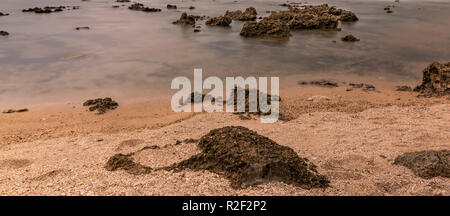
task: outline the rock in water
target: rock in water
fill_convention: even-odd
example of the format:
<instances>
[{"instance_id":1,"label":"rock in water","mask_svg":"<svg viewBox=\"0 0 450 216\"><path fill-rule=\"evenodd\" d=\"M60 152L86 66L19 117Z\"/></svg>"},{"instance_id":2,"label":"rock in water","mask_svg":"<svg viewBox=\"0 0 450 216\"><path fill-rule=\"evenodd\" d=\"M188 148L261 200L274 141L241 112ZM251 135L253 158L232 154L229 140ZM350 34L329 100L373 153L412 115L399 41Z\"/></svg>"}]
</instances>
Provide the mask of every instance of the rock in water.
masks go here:
<instances>
[{"instance_id":1,"label":"rock in water","mask_svg":"<svg viewBox=\"0 0 450 216\"><path fill-rule=\"evenodd\" d=\"M100 98L88 100L82 104L84 105L82 106L89 106L89 111L93 111L97 110L97 114L103 114L108 110L112 110L116 109L119 105L119 104L111 99L112 98L106 97L108 98L103 98L105 99Z\"/></svg>"},{"instance_id":2,"label":"rock in water","mask_svg":"<svg viewBox=\"0 0 450 216\"><path fill-rule=\"evenodd\" d=\"M257 13L255 8L253 7L249 7L243 12L239 10L235 11L226 11L225 16L235 20L244 21L252 21L256 20L257 16Z\"/></svg>"},{"instance_id":3,"label":"rock in water","mask_svg":"<svg viewBox=\"0 0 450 216\"><path fill-rule=\"evenodd\" d=\"M351 34L349 35L344 36L346 37L341 38L342 41L349 42L356 42L361 40L357 38Z\"/></svg>"},{"instance_id":4,"label":"rock in water","mask_svg":"<svg viewBox=\"0 0 450 216\"><path fill-rule=\"evenodd\" d=\"M264 19L259 22L253 21L246 22L243 27L240 33L241 36L248 37L258 37L267 38L286 39L290 37L291 36L290 31L288 26L279 21L267 19Z\"/></svg>"},{"instance_id":5,"label":"rock in water","mask_svg":"<svg viewBox=\"0 0 450 216\"><path fill-rule=\"evenodd\" d=\"M159 12L162 10L157 8L152 8L146 7L142 4L140 3L135 3L131 5L128 8L131 10L147 12Z\"/></svg>"},{"instance_id":6,"label":"rock in water","mask_svg":"<svg viewBox=\"0 0 450 216\"><path fill-rule=\"evenodd\" d=\"M10 34L8 32L4 31L0 31L0 36L7 36Z\"/></svg>"},{"instance_id":7,"label":"rock in water","mask_svg":"<svg viewBox=\"0 0 450 216\"><path fill-rule=\"evenodd\" d=\"M439 176L443 177L450 178L450 151L448 150L434 151L429 151L412 152L401 155L396 158L394 164L404 166L412 170L414 174L422 178L428 179Z\"/></svg>"},{"instance_id":8,"label":"rock in water","mask_svg":"<svg viewBox=\"0 0 450 216\"><path fill-rule=\"evenodd\" d=\"M422 84L417 87L413 90L422 93L418 96L432 97L430 96L444 96L450 94L450 62L442 64L437 62L434 62L428 66L423 72L423 77Z\"/></svg>"},{"instance_id":9,"label":"rock in water","mask_svg":"<svg viewBox=\"0 0 450 216\"><path fill-rule=\"evenodd\" d=\"M224 16L219 16L221 17L216 17L210 18L210 19L206 21L206 25L215 26L224 26L226 27L230 25L232 21L232 19L228 17Z\"/></svg>"},{"instance_id":10,"label":"rock in water","mask_svg":"<svg viewBox=\"0 0 450 216\"><path fill-rule=\"evenodd\" d=\"M223 176L230 180L232 187L238 189L266 182L275 181L279 181L304 188L323 188L328 187L329 183L326 177L318 173L315 165L311 163L305 158L299 157L295 151L288 147L280 145L266 137L262 136L247 128L238 126L231 126L212 130L201 138L198 145L202 152L188 159L170 166L164 169L179 171L184 169L203 170L208 170Z\"/></svg>"}]
</instances>

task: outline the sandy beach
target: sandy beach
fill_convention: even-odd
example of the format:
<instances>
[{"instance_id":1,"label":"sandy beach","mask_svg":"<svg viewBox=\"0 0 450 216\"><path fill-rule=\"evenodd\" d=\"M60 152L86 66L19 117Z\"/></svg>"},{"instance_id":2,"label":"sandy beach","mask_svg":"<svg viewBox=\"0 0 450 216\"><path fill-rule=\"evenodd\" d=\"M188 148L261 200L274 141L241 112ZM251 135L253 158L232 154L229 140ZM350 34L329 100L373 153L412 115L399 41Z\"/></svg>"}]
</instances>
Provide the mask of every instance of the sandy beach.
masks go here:
<instances>
[{"instance_id":1,"label":"sandy beach","mask_svg":"<svg viewBox=\"0 0 450 216\"><path fill-rule=\"evenodd\" d=\"M102 115L96 115L82 107L73 107L67 104L60 108L31 111L27 113L3 114L1 118L0 194L5 195L449 195L450 183L446 178L440 177L425 179L416 176L407 168L393 164L393 160L402 153L415 151L448 149L450 145L450 101L446 98L417 98L417 93L388 90L377 92L365 92L360 90L346 91L345 87L332 88L299 86L282 94L281 113L287 113L292 118L288 121L280 121L274 124L262 124L256 116L251 120L243 120L231 113L172 114L167 107L144 102L126 105ZM330 187L323 189L304 189L278 182L272 182L238 190L231 188L228 181L219 175L206 171L157 171L143 175L133 175L121 170L112 172L104 168L107 161L114 154L135 152L146 146L157 146L161 148L141 150L133 156L135 161L150 167L167 166L185 159L199 152L195 143L183 143L186 138L198 139L211 130L226 126L244 126L283 145L292 148L299 156L307 158L317 165L320 173L329 177ZM331 101L311 102L306 99L317 94L329 97Z\"/></svg>"},{"instance_id":2,"label":"sandy beach","mask_svg":"<svg viewBox=\"0 0 450 216\"><path fill-rule=\"evenodd\" d=\"M16 195L97 196L189 195L336 196L358 195L365 196L450 196L450 60L449 4L445 1L387 0L367 1L349 0L296 2L243 0L134 1L72 0L4 0L0 8L0 139L0 196ZM187 93L205 98L209 90L200 82L215 76L214 88L227 94L216 85L232 77L275 78L269 89L272 98L279 98L279 120L274 123L263 123L259 120L264 113L258 109L256 113L205 112L175 112L171 105L171 99L177 91L174 86L179 79L195 80ZM256 85L240 86L261 91L261 82ZM250 104L249 95L244 95L245 103ZM195 76L201 70L201 79ZM188 103L193 98L183 98Z\"/></svg>"}]
</instances>

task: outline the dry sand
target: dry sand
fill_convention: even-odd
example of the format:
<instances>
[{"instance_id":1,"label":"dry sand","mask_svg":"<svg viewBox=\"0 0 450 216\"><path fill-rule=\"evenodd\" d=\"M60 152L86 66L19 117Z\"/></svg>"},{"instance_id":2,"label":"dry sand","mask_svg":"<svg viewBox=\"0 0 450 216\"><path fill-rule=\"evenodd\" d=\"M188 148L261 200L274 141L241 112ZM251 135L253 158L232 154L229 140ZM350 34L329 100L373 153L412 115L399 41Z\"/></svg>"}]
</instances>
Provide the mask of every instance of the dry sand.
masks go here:
<instances>
[{"instance_id":1,"label":"dry sand","mask_svg":"<svg viewBox=\"0 0 450 216\"><path fill-rule=\"evenodd\" d=\"M118 109L99 116L87 111L85 107L70 104L32 109L27 113L0 114L0 195L450 195L450 182L447 178L437 177L428 180L417 177L409 169L392 164L396 156L411 151L450 149L450 100L444 97L427 99L415 97L416 93L395 91L384 89L379 92L365 92L359 89L346 92L345 87L329 88L298 86L281 92L281 110L291 121L280 121L274 124L261 124L259 119L241 120L238 115L227 113L175 114L170 111L169 103L152 101L129 104L121 104ZM212 129L231 125L248 127L284 146L290 147L301 157L305 157L318 166L318 171L328 177L331 182L329 188L308 190L278 182L273 182L238 190L232 189L225 178L207 171L155 171L145 175L133 175L121 170L112 172L103 168L106 162L113 154L134 152L146 146L158 145L161 149L147 149L134 154L135 161L150 167L161 167L186 159L199 152L195 143L174 144L179 140L190 138L198 139ZM330 101L317 103L306 100L315 94L330 97Z\"/></svg>"}]
</instances>

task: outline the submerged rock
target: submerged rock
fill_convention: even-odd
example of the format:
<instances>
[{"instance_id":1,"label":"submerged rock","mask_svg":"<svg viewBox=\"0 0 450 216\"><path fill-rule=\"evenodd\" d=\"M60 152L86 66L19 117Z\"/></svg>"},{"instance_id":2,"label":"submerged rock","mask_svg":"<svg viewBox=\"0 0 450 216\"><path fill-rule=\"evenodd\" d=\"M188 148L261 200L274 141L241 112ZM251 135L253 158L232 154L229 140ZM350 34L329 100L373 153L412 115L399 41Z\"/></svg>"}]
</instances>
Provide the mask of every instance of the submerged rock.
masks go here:
<instances>
[{"instance_id":1,"label":"submerged rock","mask_svg":"<svg viewBox=\"0 0 450 216\"><path fill-rule=\"evenodd\" d=\"M140 3L135 3L131 5L128 8L131 10L147 12L159 12L162 10L157 8L152 8L146 7L142 4Z\"/></svg>"},{"instance_id":2,"label":"submerged rock","mask_svg":"<svg viewBox=\"0 0 450 216\"><path fill-rule=\"evenodd\" d=\"M7 36L10 34L8 32L4 31L0 31L0 36Z\"/></svg>"},{"instance_id":3,"label":"submerged rock","mask_svg":"<svg viewBox=\"0 0 450 216\"><path fill-rule=\"evenodd\" d=\"M215 26L229 26L231 24L232 20L231 18L224 16L218 16L220 17L216 17L210 18L210 19L206 21L206 25Z\"/></svg>"},{"instance_id":4,"label":"submerged rock","mask_svg":"<svg viewBox=\"0 0 450 216\"><path fill-rule=\"evenodd\" d=\"M356 42L361 40L357 38L353 35L351 34L349 35L344 36L346 37L341 38L342 41L347 42Z\"/></svg>"},{"instance_id":5,"label":"submerged rock","mask_svg":"<svg viewBox=\"0 0 450 216\"><path fill-rule=\"evenodd\" d=\"M394 162L395 165L399 165L404 166L412 170L414 174L422 178L428 179L439 176L447 178L450 178L450 150L432 151L426 151L414 152L406 153L397 157Z\"/></svg>"},{"instance_id":6,"label":"submerged rock","mask_svg":"<svg viewBox=\"0 0 450 216\"><path fill-rule=\"evenodd\" d=\"M128 3L131 1L129 0L116 0L116 2L123 3Z\"/></svg>"},{"instance_id":7,"label":"submerged rock","mask_svg":"<svg viewBox=\"0 0 450 216\"><path fill-rule=\"evenodd\" d=\"M444 63L433 62L433 63L423 70L423 77L422 84L416 87L414 91L420 92L420 96L430 97L433 96L441 96L450 95L450 62Z\"/></svg>"},{"instance_id":8,"label":"submerged rock","mask_svg":"<svg viewBox=\"0 0 450 216\"><path fill-rule=\"evenodd\" d=\"M119 104L111 99L112 98L107 97L102 99L103 98L92 99L88 100L83 103L83 106L89 106L89 111L96 111L97 109L97 114L103 114L108 110L112 110L116 109L119 105Z\"/></svg>"},{"instance_id":9,"label":"submerged rock","mask_svg":"<svg viewBox=\"0 0 450 216\"><path fill-rule=\"evenodd\" d=\"M243 12L239 10L235 11L226 11L225 16L226 17L228 17L234 20L245 21L251 21L256 20L257 16L257 13L255 8L253 7L249 7Z\"/></svg>"},{"instance_id":10,"label":"submerged rock","mask_svg":"<svg viewBox=\"0 0 450 216\"><path fill-rule=\"evenodd\" d=\"M200 170L207 170L221 175L230 180L231 187L238 189L273 181L279 181L304 188L325 188L329 186L329 182L326 177L318 173L315 165L308 161L308 159L299 157L295 151L288 147L280 145L270 139L244 127L231 126L212 130L201 138L198 145L202 152L188 159L172 165L164 169L169 170L180 171L185 169Z\"/></svg>"},{"instance_id":11,"label":"submerged rock","mask_svg":"<svg viewBox=\"0 0 450 216\"><path fill-rule=\"evenodd\" d=\"M194 6L190 6L189 9L192 10L196 8Z\"/></svg>"}]
</instances>

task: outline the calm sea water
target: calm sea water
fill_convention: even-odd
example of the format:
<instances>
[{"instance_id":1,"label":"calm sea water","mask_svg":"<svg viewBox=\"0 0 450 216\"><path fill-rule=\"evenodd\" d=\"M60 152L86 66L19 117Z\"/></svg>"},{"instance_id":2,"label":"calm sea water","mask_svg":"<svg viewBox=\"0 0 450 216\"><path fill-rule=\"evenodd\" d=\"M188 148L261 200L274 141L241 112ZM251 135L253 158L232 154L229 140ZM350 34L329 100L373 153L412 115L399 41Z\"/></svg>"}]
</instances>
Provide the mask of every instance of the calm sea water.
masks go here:
<instances>
[{"instance_id":1,"label":"calm sea water","mask_svg":"<svg viewBox=\"0 0 450 216\"><path fill-rule=\"evenodd\" d=\"M205 76L280 76L283 86L294 84L299 78L318 77L329 78L347 76L353 79L380 79L388 81L420 81L422 69L433 61L450 61L450 1L411 1L401 0L400 4L393 1L343 0L315 1L308 0L309 5L325 3L355 12L361 20L353 24L341 24L342 32L295 31L289 41L283 42L241 38L239 33L243 23L233 21L231 28L207 27L202 23L201 33L194 33L192 28L170 24L180 17L182 11L197 15L220 16L227 10L244 9L249 6L255 6L259 16L267 16L266 10L285 10L279 4L286 1L223 0L141 1L145 5L164 9L159 13L147 13L129 10L125 7L114 9L111 5L121 5L113 0L93 0L84 2L80 0L1 0L0 11L11 15L0 18L0 30L7 30L11 36L0 38L0 106L53 102L63 102L67 100L105 96L125 98L142 97L153 97L170 92L170 81L176 76L192 76L194 68L203 68ZM21 9L38 6L56 6L61 5L80 5L80 9L51 14L40 14L22 13ZM362 39L356 43L343 43L338 39L350 33ZM382 9L388 5L396 5L392 14L388 14ZM167 3L178 5L178 10L165 10ZM73 30L80 26L89 26L91 30ZM187 10L190 5L196 6L196 10Z\"/></svg>"}]
</instances>

